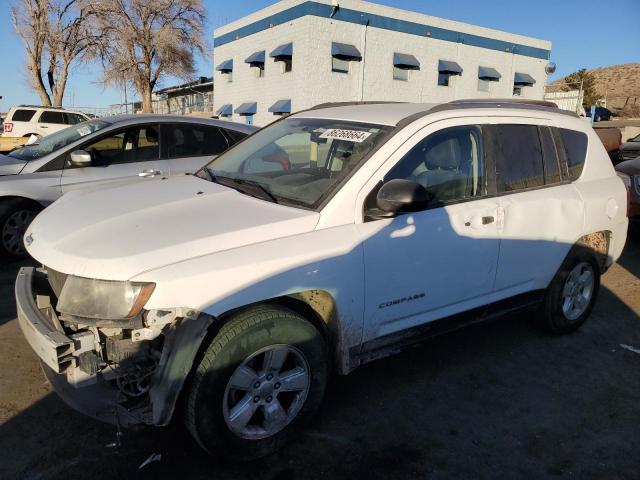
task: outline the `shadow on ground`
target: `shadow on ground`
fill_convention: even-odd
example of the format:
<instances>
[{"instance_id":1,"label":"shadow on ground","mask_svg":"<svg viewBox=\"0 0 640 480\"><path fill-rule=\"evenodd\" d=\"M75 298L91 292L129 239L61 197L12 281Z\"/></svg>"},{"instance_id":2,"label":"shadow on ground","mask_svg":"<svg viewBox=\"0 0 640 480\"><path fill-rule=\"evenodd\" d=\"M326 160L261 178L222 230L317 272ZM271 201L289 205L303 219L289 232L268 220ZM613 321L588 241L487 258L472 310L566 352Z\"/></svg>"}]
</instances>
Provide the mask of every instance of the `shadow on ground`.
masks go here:
<instances>
[{"instance_id":1,"label":"shadow on ground","mask_svg":"<svg viewBox=\"0 0 640 480\"><path fill-rule=\"evenodd\" d=\"M640 470L640 408L637 401L640 395L640 355L621 348L620 344L640 346L640 276L640 229L633 227L623 258L606 276L593 317L575 334L553 338L537 331L523 316L513 316L437 338L401 355L364 366L349 376L333 378L320 413L304 435L278 454L252 464L236 465L206 457L177 423L165 429L146 429L125 432L121 448L105 448L115 440L115 429L75 413L50 393L0 424L0 478L67 478L81 472L84 478L204 478L229 479L398 478L620 478L636 479ZM137 471L138 466L153 453L162 453L162 460ZM19 361L35 362L35 357L24 344ZM3 300L8 288L2 283Z\"/></svg>"}]
</instances>

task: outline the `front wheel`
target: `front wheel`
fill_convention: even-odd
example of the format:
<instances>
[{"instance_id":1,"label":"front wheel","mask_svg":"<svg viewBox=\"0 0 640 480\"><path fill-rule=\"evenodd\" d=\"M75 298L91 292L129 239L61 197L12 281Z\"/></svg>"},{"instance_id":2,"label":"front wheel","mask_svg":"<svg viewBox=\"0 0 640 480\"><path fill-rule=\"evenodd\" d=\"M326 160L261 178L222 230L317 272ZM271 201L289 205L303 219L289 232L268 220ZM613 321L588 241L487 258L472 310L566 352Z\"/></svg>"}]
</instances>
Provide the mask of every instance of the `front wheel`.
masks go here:
<instances>
[{"instance_id":1,"label":"front wheel","mask_svg":"<svg viewBox=\"0 0 640 480\"><path fill-rule=\"evenodd\" d=\"M21 199L11 199L0 202L0 257L15 259L24 258L27 254L23 241L24 235L28 227L38 213L38 209L33 204Z\"/></svg>"},{"instance_id":2,"label":"front wheel","mask_svg":"<svg viewBox=\"0 0 640 480\"><path fill-rule=\"evenodd\" d=\"M586 247L574 249L568 256L548 287L545 297L540 319L543 327L548 331L555 334L563 334L575 331L586 321L594 306L600 286L600 269L596 260Z\"/></svg>"},{"instance_id":3,"label":"front wheel","mask_svg":"<svg viewBox=\"0 0 640 480\"><path fill-rule=\"evenodd\" d=\"M265 306L253 308L239 314L224 326L209 346L195 372L188 396L186 422L188 429L203 448L211 454L243 461L259 458L274 452L292 438L320 404L325 390L328 368L323 337L315 327L301 316L287 309Z\"/></svg>"}]
</instances>

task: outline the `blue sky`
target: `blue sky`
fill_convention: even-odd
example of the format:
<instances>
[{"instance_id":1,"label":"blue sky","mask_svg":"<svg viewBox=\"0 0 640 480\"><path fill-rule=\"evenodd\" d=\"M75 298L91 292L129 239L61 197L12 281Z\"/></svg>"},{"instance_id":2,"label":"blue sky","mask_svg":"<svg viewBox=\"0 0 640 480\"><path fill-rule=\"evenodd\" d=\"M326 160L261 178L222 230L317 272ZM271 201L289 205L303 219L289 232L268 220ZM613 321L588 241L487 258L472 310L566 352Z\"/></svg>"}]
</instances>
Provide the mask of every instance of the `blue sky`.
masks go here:
<instances>
[{"instance_id":1,"label":"blue sky","mask_svg":"<svg viewBox=\"0 0 640 480\"><path fill-rule=\"evenodd\" d=\"M552 58L559 67L553 79L584 67L589 68L625 63L640 62L640 0L613 0L605 3L600 0L538 0L526 2L514 2L510 0L376 0L379 3L482 26L553 41ZM38 103L38 97L29 87L24 74L23 45L13 31L9 14L9 5L14 0L0 0L0 40L2 44L0 83L0 111L5 111L12 105L22 103ZM122 92L114 89L104 89L99 83L100 70L98 65L76 65L69 83L64 104L88 107L102 107L122 101ZM203 0L208 16L206 29L208 42L211 46L213 29L271 4L276 0ZM212 75L213 63L209 55L198 61L198 74L204 76Z\"/></svg>"}]
</instances>

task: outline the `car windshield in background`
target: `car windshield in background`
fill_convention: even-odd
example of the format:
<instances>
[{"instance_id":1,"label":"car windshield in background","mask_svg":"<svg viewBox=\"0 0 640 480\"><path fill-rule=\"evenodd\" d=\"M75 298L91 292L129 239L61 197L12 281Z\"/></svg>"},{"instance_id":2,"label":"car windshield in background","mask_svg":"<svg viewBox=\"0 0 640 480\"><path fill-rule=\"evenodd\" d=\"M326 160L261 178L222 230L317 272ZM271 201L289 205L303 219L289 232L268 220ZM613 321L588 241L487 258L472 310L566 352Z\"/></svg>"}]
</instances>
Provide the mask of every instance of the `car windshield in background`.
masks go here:
<instances>
[{"instance_id":1,"label":"car windshield in background","mask_svg":"<svg viewBox=\"0 0 640 480\"><path fill-rule=\"evenodd\" d=\"M44 137L40 139L35 143L13 151L8 155L22 160L35 160L66 146L84 137L100 130L112 124L100 120L90 120L64 129L60 131Z\"/></svg>"},{"instance_id":2,"label":"car windshield in background","mask_svg":"<svg viewBox=\"0 0 640 480\"><path fill-rule=\"evenodd\" d=\"M214 160L199 172L199 176L275 202L315 208L358 166L365 157L380 145L385 135L393 127L325 119L289 118L262 129Z\"/></svg>"}]
</instances>

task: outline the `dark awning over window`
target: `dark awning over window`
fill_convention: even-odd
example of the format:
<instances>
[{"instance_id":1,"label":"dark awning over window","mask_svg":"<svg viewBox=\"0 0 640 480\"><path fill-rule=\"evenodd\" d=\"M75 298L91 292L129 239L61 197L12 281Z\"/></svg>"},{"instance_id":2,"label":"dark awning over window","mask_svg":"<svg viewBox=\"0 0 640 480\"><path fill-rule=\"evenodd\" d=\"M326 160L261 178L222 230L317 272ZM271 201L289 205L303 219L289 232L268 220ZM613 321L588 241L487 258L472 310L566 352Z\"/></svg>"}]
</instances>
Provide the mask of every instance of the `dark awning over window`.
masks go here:
<instances>
[{"instance_id":1,"label":"dark awning over window","mask_svg":"<svg viewBox=\"0 0 640 480\"><path fill-rule=\"evenodd\" d=\"M233 108L232 104L226 104L222 106L217 110L216 115L223 116L231 116L233 112Z\"/></svg>"},{"instance_id":2,"label":"dark awning over window","mask_svg":"<svg viewBox=\"0 0 640 480\"><path fill-rule=\"evenodd\" d=\"M439 73L446 73L454 75L462 75L463 70L457 62L451 61L439 60L438 69Z\"/></svg>"},{"instance_id":3,"label":"dark awning over window","mask_svg":"<svg viewBox=\"0 0 640 480\"><path fill-rule=\"evenodd\" d=\"M332 45L331 52L332 56L344 60L361 60L362 57L359 51L356 47L352 45L333 42Z\"/></svg>"},{"instance_id":4,"label":"dark awning over window","mask_svg":"<svg viewBox=\"0 0 640 480\"><path fill-rule=\"evenodd\" d=\"M523 73L516 72L514 76L514 85L519 86L533 86L536 82L534 78L527 74Z\"/></svg>"},{"instance_id":5,"label":"dark awning over window","mask_svg":"<svg viewBox=\"0 0 640 480\"><path fill-rule=\"evenodd\" d=\"M394 53L393 62L395 67L407 69L411 69L418 70L420 69L420 63L415 56L408 54Z\"/></svg>"},{"instance_id":6,"label":"dark awning over window","mask_svg":"<svg viewBox=\"0 0 640 480\"><path fill-rule=\"evenodd\" d=\"M291 58L293 53L293 43L289 43L280 46L275 49L270 53L270 57L277 59L282 59Z\"/></svg>"},{"instance_id":7,"label":"dark awning over window","mask_svg":"<svg viewBox=\"0 0 640 480\"><path fill-rule=\"evenodd\" d=\"M274 103L268 110L269 112L276 113L291 113L291 101L290 99L286 99L284 100L280 100Z\"/></svg>"},{"instance_id":8,"label":"dark awning over window","mask_svg":"<svg viewBox=\"0 0 640 480\"><path fill-rule=\"evenodd\" d=\"M240 105L235 111L235 113L242 115L252 115L256 114L257 110L257 102L248 102Z\"/></svg>"},{"instance_id":9,"label":"dark awning over window","mask_svg":"<svg viewBox=\"0 0 640 480\"><path fill-rule=\"evenodd\" d=\"M263 50L264 51L259 51L254 53L247 58L246 57L245 63L247 63L251 65L255 65L264 64L265 62L265 51Z\"/></svg>"},{"instance_id":10,"label":"dark awning over window","mask_svg":"<svg viewBox=\"0 0 640 480\"><path fill-rule=\"evenodd\" d=\"M224 73L232 72L233 70L233 60L231 59L223 62L217 66L216 70L217 70Z\"/></svg>"},{"instance_id":11,"label":"dark awning over window","mask_svg":"<svg viewBox=\"0 0 640 480\"><path fill-rule=\"evenodd\" d=\"M478 70L478 75L479 79L487 80L492 81L497 81L501 79L501 74L496 70L490 67L484 67L480 66Z\"/></svg>"}]
</instances>

